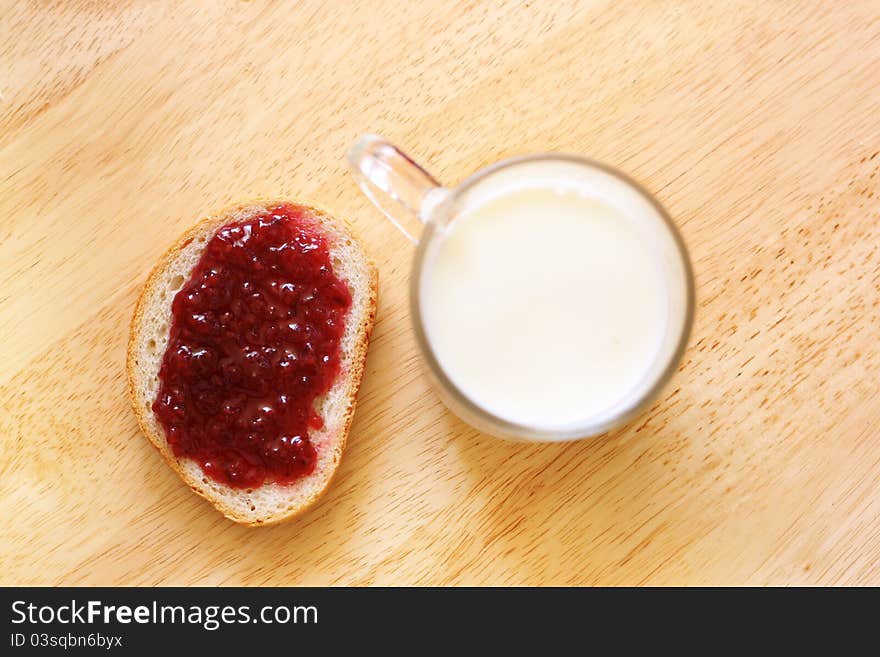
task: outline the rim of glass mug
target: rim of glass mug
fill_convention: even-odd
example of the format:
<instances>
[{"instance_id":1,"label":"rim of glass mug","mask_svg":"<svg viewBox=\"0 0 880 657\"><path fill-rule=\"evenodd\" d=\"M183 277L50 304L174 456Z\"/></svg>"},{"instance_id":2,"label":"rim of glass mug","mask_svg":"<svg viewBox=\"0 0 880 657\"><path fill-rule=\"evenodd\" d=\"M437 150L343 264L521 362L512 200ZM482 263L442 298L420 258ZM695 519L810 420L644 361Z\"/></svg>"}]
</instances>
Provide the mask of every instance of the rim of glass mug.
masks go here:
<instances>
[{"instance_id":1,"label":"rim of glass mug","mask_svg":"<svg viewBox=\"0 0 880 657\"><path fill-rule=\"evenodd\" d=\"M409 310L418 348L426 365L426 371L441 399L460 419L480 430L498 437L515 440L554 442L571 441L598 436L633 419L656 397L676 372L689 340L693 325L695 310L695 291L693 270L686 246L679 230L662 204L639 183L615 167L589 158L564 153L544 152L507 158L477 170L453 188L445 188L411 158L391 144L374 135L366 135L349 151L349 161L361 189L374 204L405 235L416 244L409 280ZM444 224L439 221L443 212L451 213L456 201L488 177L510 168L536 162L556 162L574 164L612 176L632 189L651 205L671 238L683 272L684 295L683 322L674 348L668 355L659 374L646 389L625 407L608 419L599 422L587 420L575 427L564 429L534 427L506 419L477 404L460 389L445 371L436 355L425 330L421 307L421 276L429 244L435 233ZM368 140L367 148L384 147L392 150L385 155L402 158L398 164L414 169L407 172L403 187L377 185L369 172L362 169L364 143ZM396 216L379 200L371 186L376 186L401 208L425 225L417 239L405 227L401 218ZM453 213L449 220L454 220L457 213Z\"/></svg>"}]
</instances>

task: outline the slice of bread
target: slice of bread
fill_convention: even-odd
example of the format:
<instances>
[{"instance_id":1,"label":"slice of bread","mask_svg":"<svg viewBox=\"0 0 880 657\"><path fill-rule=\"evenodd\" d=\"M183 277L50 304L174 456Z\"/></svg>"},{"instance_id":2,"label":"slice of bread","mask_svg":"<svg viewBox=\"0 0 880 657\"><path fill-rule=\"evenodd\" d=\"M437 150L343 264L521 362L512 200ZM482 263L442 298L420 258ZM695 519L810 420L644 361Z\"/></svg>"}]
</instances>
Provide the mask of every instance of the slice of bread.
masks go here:
<instances>
[{"instance_id":1,"label":"slice of bread","mask_svg":"<svg viewBox=\"0 0 880 657\"><path fill-rule=\"evenodd\" d=\"M186 232L161 258L149 276L137 303L131 325L127 354L129 396L142 430L171 466L195 492L206 499L231 520L251 526L267 525L290 519L310 507L327 488L339 464L353 415L375 313L377 294L377 270L346 223L312 207L281 200L260 200L236 205L205 219ZM175 456L152 409L159 385L158 375L169 338L172 299L189 278L207 243L220 227L232 222L247 220L269 207L285 203L305 207L320 220L326 235L335 275L348 284L353 298L341 344L341 371L329 392L317 400L318 412L325 422L322 429L309 432L317 453L317 463L312 473L290 484L266 483L255 489L233 488L208 477L194 460Z\"/></svg>"}]
</instances>

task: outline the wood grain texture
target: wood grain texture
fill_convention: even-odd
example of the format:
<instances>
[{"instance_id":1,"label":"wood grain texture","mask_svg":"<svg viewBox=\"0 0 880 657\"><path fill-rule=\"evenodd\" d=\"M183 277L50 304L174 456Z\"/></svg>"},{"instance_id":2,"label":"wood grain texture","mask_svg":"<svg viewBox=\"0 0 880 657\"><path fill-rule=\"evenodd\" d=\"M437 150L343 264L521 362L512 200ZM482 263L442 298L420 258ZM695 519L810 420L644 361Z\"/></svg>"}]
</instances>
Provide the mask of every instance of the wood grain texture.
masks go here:
<instances>
[{"instance_id":1,"label":"wood grain texture","mask_svg":"<svg viewBox=\"0 0 880 657\"><path fill-rule=\"evenodd\" d=\"M880 173L880 3L866 2L380 2L49 3L0 0L0 511L0 584L880 584ZM654 192L678 220L696 269L698 308L694 335L679 372L658 402L630 425L595 440L563 445L522 446L479 435L445 412L422 374L408 323L406 297L411 248L362 197L344 169L343 152L364 131L378 132L403 146L448 184L504 156L548 149L583 154L622 167ZM187 490L139 432L125 394L124 351L132 305L151 265L176 236L199 217L236 199L263 195L311 200L353 220L380 268L380 308L355 422L337 480L319 507L290 524L256 530L235 526Z\"/></svg>"}]
</instances>

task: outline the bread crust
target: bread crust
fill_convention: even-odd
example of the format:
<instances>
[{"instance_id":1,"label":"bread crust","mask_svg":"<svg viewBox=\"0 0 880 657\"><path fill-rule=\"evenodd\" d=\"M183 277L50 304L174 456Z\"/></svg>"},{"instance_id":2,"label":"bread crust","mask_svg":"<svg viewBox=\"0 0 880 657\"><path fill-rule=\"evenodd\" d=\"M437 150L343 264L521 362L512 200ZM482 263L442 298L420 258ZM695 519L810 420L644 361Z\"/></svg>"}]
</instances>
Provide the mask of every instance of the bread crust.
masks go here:
<instances>
[{"instance_id":1,"label":"bread crust","mask_svg":"<svg viewBox=\"0 0 880 657\"><path fill-rule=\"evenodd\" d=\"M378 271L350 224L315 206L286 199L258 198L249 201L236 203L206 217L187 230L165 251L151 271L137 300L131 322L127 349L126 366L129 398L142 431L168 464L194 492L208 501L229 519L248 526L265 526L293 519L314 505L327 489L335 476L347 439L364 370L367 351L375 317L378 293ZM152 411L144 408L138 400L137 391L138 373L137 346L144 340L143 325L148 295L161 280L177 254L193 240L207 233L212 236L222 226L233 221L236 213L254 206L268 207L282 204L296 205L307 209L329 227L328 233L340 234L352 240L370 272L367 305L357 329L354 356L347 372L341 374L345 379L346 410L338 430L340 434L335 444L332 466L321 487L315 491L296 507L263 517L242 515L211 492L200 479L195 479L186 472L168 444L163 431Z\"/></svg>"}]
</instances>

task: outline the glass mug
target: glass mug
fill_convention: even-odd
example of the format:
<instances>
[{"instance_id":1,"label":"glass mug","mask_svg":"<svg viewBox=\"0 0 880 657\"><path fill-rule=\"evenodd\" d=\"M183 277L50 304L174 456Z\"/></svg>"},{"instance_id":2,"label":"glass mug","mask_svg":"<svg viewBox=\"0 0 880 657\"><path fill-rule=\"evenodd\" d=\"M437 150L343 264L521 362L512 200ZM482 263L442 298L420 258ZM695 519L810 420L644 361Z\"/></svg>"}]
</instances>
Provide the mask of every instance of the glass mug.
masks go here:
<instances>
[{"instance_id":1,"label":"glass mug","mask_svg":"<svg viewBox=\"0 0 880 657\"><path fill-rule=\"evenodd\" d=\"M633 418L654 399L676 370L689 338L694 312L693 273L683 240L664 208L637 183L609 166L580 157L548 153L507 159L475 172L454 188L445 188L403 152L376 135L365 135L347 152L351 170L364 194L417 246L410 282L410 312L416 339L429 378L446 407L471 426L497 437L535 441L566 441L599 435Z\"/></svg>"}]
</instances>

